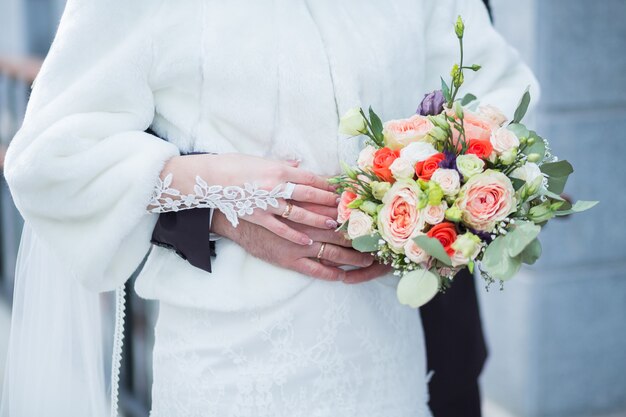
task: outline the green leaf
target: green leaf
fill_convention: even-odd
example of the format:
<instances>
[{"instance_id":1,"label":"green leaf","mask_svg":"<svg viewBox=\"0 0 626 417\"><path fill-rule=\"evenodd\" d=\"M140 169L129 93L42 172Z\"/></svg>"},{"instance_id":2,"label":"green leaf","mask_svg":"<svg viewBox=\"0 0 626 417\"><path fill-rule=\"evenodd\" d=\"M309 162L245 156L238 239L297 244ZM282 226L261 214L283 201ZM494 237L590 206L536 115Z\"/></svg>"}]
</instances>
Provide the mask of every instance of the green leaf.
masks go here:
<instances>
[{"instance_id":1,"label":"green leaf","mask_svg":"<svg viewBox=\"0 0 626 417\"><path fill-rule=\"evenodd\" d=\"M525 264L532 265L539 259L542 253L542 247L540 242L538 239L534 239L524 250L520 255L521 262Z\"/></svg>"},{"instance_id":2,"label":"green leaf","mask_svg":"<svg viewBox=\"0 0 626 417\"><path fill-rule=\"evenodd\" d=\"M517 178L509 178L511 181L515 191L517 191L523 187L526 183L525 181Z\"/></svg>"},{"instance_id":3,"label":"green leaf","mask_svg":"<svg viewBox=\"0 0 626 417\"><path fill-rule=\"evenodd\" d=\"M571 209L562 211L555 212L555 216L562 216L574 214L583 212L588 210L596 206L600 201L578 201L572 205Z\"/></svg>"},{"instance_id":4,"label":"green leaf","mask_svg":"<svg viewBox=\"0 0 626 417\"><path fill-rule=\"evenodd\" d=\"M548 180L548 190L553 193L557 195L563 193L568 180L568 177L549 177Z\"/></svg>"},{"instance_id":5,"label":"green leaf","mask_svg":"<svg viewBox=\"0 0 626 417\"><path fill-rule=\"evenodd\" d=\"M488 246L483 257L482 266L485 271L495 278L505 281L510 279L518 272L521 267L521 260L518 258L511 258L508 253L508 248L506 243L505 236L499 236Z\"/></svg>"},{"instance_id":6,"label":"green leaf","mask_svg":"<svg viewBox=\"0 0 626 417\"><path fill-rule=\"evenodd\" d=\"M552 199L560 201L565 201L560 195L553 192L549 190L543 190L542 194Z\"/></svg>"},{"instance_id":7,"label":"green leaf","mask_svg":"<svg viewBox=\"0 0 626 417\"><path fill-rule=\"evenodd\" d=\"M420 235L412 240L429 255L440 261L446 265L451 267L451 260L441 243L438 239L432 238L425 235Z\"/></svg>"},{"instance_id":8,"label":"green leaf","mask_svg":"<svg viewBox=\"0 0 626 417\"><path fill-rule=\"evenodd\" d=\"M402 277L397 287L397 296L400 303L414 308L418 308L430 301L439 291L440 279L437 275L432 272L425 269L420 269L409 272Z\"/></svg>"},{"instance_id":9,"label":"green leaf","mask_svg":"<svg viewBox=\"0 0 626 417\"><path fill-rule=\"evenodd\" d=\"M443 95L447 102L451 101L451 96L450 89L446 82L444 80L442 76L441 78L441 86Z\"/></svg>"},{"instance_id":10,"label":"green leaf","mask_svg":"<svg viewBox=\"0 0 626 417\"><path fill-rule=\"evenodd\" d=\"M541 227L536 225L532 222L526 221L518 221L515 225L504 237L504 243L507 248L507 252L510 257L516 257L523 252L528 245L538 236L541 230Z\"/></svg>"},{"instance_id":11,"label":"green leaf","mask_svg":"<svg viewBox=\"0 0 626 417\"><path fill-rule=\"evenodd\" d=\"M380 247L379 242L381 238L380 234L376 233L375 234L362 236L352 240L352 247L356 250L364 253L377 251Z\"/></svg>"},{"instance_id":12,"label":"green leaf","mask_svg":"<svg viewBox=\"0 0 626 417\"><path fill-rule=\"evenodd\" d=\"M573 167L569 162L565 160L555 162L547 163L542 164L540 168L543 173L551 177L566 177L573 173L574 171Z\"/></svg>"},{"instance_id":13,"label":"green leaf","mask_svg":"<svg viewBox=\"0 0 626 417\"><path fill-rule=\"evenodd\" d=\"M383 136L383 124L380 118L373 110L370 105L369 112L370 118L370 122L372 126L373 133L376 139L382 144L384 139Z\"/></svg>"},{"instance_id":14,"label":"green leaf","mask_svg":"<svg viewBox=\"0 0 626 417\"><path fill-rule=\"evenodd\" d=\"M462 106L466 106L467 105L473 101L474 101L478 98L474 95L469 93L462 98L461 103Z\"/></svg>"},{"instance_id":15,"label":"green leaf","mask_svg":"<svg viewBox=\"0 0 626 417\"><path fill-rule=\"evenodd\" d=\"M510 124L507 128L515 134L518 138L522 138L523 137L528 138L529 136L529 131L524 124L514 123Z\"/></svg>"},{"instance_id":16,"label":"green leaf","mask_svg":"<svg viewBox=\"0 0 626 417\"><path fill-rule=\"evenodd\" d=\"M522 97L514 114L514 118L512 123L520 123L523 118L526 114L531 100L531 98L528 86Z\"/></svg>"}]
</instances>

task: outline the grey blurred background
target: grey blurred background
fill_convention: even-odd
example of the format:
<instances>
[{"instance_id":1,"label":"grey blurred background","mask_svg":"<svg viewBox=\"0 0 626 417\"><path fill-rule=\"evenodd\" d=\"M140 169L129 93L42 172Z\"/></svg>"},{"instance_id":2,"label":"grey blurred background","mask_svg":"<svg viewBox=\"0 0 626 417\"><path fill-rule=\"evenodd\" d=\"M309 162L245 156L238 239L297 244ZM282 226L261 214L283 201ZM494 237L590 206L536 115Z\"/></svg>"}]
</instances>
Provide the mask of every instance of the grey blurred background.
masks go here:
<instances>
[{"instance_id":1,"label":"grey blurred background","mask_svg":"<svg viewBox=\"0 0 626 417\"><path fill-rule=\"evenodd\" d=\"M557 155L572 162L577 171L569 181L567 193L577 199L600 200L601 204L591 212L551 223L543 233L544 255L538 264L525 270L501 291L496 285L487 292L479 285L482 313L491 354L482 380L485 417L626 417L626 240L624 236L626 199L626 0L491 0L496 27L534 68L542 87L542 100L534 115L534 125L552 144ZM0 0L0 170L4 151L21 122L30 85L49 46L64 5L64 0ZM122 388L122 407L127 416L146 417L150 396L150 360L155 306L131 296L128 331L133 337L127 339ZM9 323L14 264L22 222L12 203L5 183L0 176L0 373L3 367Z\"/></svg>"}]
</instances>

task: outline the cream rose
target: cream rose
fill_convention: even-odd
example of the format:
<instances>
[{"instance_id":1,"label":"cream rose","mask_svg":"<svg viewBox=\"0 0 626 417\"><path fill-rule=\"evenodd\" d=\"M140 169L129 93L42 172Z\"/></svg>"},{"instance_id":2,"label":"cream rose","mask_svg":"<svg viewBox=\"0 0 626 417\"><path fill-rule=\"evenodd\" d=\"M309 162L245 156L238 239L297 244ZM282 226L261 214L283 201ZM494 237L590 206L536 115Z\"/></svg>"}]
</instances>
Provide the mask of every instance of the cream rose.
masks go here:
<instances>
[{"instance_id":1,"label":"cream rose","mask_svg":"<svg viewBox=\"0 0 626 417\"><path fill-rule=\"evenodd\" d=\"M468 180L472 177L483 172L484 170L485 164L484 160L473 154L467 154L458 156L456 160L457 168L462 175L465 180Z\"/></svg>"},{"instance_id":2,"label":"cream rose","mask_svg":"<svg viewBox=\"0 0 626 417\"><path fill-rule=\"evenodd\" d=\"M361 114L360 108L356 107L349 110L341 117L340 122L339 129L339 133L352 136L355 136L363 134L366 132L366 124L365 120Z\"/></svg>"},{"instance_id":3,"label":"cream rose","mask_svg":"<svg viewBox=\"0 0 626 417\"><path fill-rule=\"evenodd\" d=\"M484 106L480 106L478 110L480 115L492 123L493 125L502 126L508 121L507 117L503 113L503 112L496 107L491 105L486 105Z\"/></svg>"},{"instance_id":4,"label":"cream rose","mask_svg":"<svg viewBox=\"0 0 626 417\"><path fill-rule=\"evenodd\" d=\"M350 239L355 239L361 236L368 235L372 232L373 226L373 219L367 214L360 210L354 209L350 214L349 221L347 229L347 233Z\"/></svg>"},{"instance_id":5,"label":"cream rose","mask_svg":"<svg viewBox=\"0 0 626 417\"><path fill-rule=\"evenodd\" d=\"M378 216L378 229L382 237L393 251L401 254L404 250L404 246L409 239L416 236L424 228L424 221L418 208L419 198L422 192L418 185L414 181L398 180L385 195L383 201L383 206Z\"/></svg>"},{"instance_id":6,"label":"cream rose","mask_svg":"<svg viewBox=\"0 0 626 417\"><path fill-rule=\"evenodd\" d=\"M415 175L415 166L411 162L401 157L394 160L394 162L390 165L390 169L393 177L399 180L402 179L412 179Z\"/></svg>"},{"instance_id":7,"label":"cream rose","mask_svg":"<svg viewBox=\"0 0 626 417\"><path fill-rule=\"evenodd\" d=\"M440 205L433 206L429 205L421 211L425 222L433 226L442 222L445 218L445 213L448 208L447 202L443 201Z\"/></svg>"},{"instance_id":8,"label":"cream rose","mask_svg":"<svg viewBox=\"0 0 626 417\"><path fill-rule=\"evenodd\" d=\"M404 247L404 252L407 258L411 261L417 264L423 264L427 262L431 257L420 247L412 240L414 239L409 239L406 243Z\"/></svg>"},{"instance_id":9,"label":"cream rose","mask_svg":"<svg viewBox=\"0 0 626 417\"><path fill-rule=\"evenodd\" d=\"M386 146L394 150L405 147L411 143L425 140L429 132L434 126L425 116L415 115L408 119L395 120L387 121L384 125L383 133Z\"/></svg>"},{"instance_id":10,"label":"cream rose","mask_svg":"<svg viewBox=\"0 0 626 417\"><path fill-rule=\"evenodd\" d=\"M400 157L409 161L414 165L418 162L421 162L438 153L439 153L434 147L431 143L425 142L413 142L408 145L400 151Z\"/></svg>"},{"instance_id":11,"label":"cream rose","mask_svg":"<svg viewBox=\"0 0 626 417\"><path fill-rule=\"evenodd\" d=\"M520 143L518 138L513 132L506 128L500 128L492 132L490 139L491 144L498 155L502 155L504 153L509 152L519 147Z\"/></svg>"},{"instance_id":12,"label":"cream rose","mask_svg":"<svg viewBox=\"0 0 626 417\"><path fill-rule=\"evenodd\" d=\"M460 189L460 177L458 172L453 169L449 169L439 168L432 174L431 181L432 181L440 186L445 196L456 196Z\"/></svg>"},{"instance_id":13,"label":"cream rose","mask_svg":"<svg viewBox=\"0 0 626 417\"><path fill-rule=\"evenodd\" d=\"M479 231L491 231L497 222L502 220L515 210L516 206L515 192L510 180L507 176L500 172L491 170L488 170L483 173L473 177L462 187L460 195L456 202L456 204L463 213L462 220L471 227Z\"/></svg>"},{"instance_id":14,"label":"cream rose","mask_svg":"<svg viewBox=\"0 0 626 417\"><path fill-rule=\"evenodd\" d=\"M374 159L374 155L377 150L374 146L369 145L360 151L357 163L358 167L362 170L371 170L373 163Z\"/></svg>"}]
</instances>

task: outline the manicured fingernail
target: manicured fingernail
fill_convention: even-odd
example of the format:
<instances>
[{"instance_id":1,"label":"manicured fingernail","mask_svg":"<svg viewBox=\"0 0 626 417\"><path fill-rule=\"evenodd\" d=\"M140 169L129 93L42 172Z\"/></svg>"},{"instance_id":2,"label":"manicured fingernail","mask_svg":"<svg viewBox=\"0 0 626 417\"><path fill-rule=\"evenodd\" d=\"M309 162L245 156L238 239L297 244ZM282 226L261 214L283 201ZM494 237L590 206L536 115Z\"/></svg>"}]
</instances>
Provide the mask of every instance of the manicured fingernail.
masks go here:
<instances>
[{"instance_id":1,"label":"manicured fingernail","mask_svg":"<svg viewBox=\"0 0 626 417\"><path fill-rule=\"evenodd\" d=\"M329 229L334 229L338 227L338 223L336 221L329 219L324 222Z\"/></svg>"},{"instance_id":2,"label":"manicured fingernail","mask_svg":"<svg viewBox=\"0 0 626 417\"><path fill-rule=\"evenodd\" d=\"M363 261L362 266L365 267L371 266L373 264L374 260L372 257L368 257Z\"/></svg>"},{"instance_id":3,"label":"manicured fingernail","mask_svg":"<svg viewBox=\"0 0 626 417\"><path fill-rule=\"evenodd\" d=\"M311 246L313 244L313 240L307 237L303 237L305 238L302 238L301 242L305 245Z\"/></svg>"},{"instance_id":4,"label":"manicured fingernail","mask_svg":"<svg viewBox=\"0 0 626 417\"><path fill-rule=\"evenodd\" d=\"M337 198L336 200L336 204L339 204L341 202L341 198Z\"/></svg>"}]
</instances>

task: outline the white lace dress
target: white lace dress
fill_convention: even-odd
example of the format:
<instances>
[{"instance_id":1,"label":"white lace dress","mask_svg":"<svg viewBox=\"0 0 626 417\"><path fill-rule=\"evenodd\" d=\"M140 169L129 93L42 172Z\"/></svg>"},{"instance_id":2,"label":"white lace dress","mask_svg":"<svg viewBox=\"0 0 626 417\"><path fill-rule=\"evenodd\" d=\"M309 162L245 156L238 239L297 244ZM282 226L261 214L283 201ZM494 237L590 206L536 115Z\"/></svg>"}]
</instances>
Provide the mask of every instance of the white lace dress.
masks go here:
<instances>
[{"instance_id":1,"label":"white lace dress","mask_svg":"<svg viewBox=\"0 0 626 417\"><path fill-rule=\"evenodd\" d=\"M385 120L412 115L423 94L437 88L457 56L457 40L451 27L460 13L467 22L466 62L484 66L479 75L467 74L467 89L510 114L526 85L533 84L533 76L491 26L481 0L185 0L112 0L105 2L70 0L56 39L33 90L24 124L9 150L5 172L17 204L29 224L87 287L100 291L114 289L127 279L145 256L157 215L145 213L164 161L181 152L237 152L267 157L301 159L303 167L328 176L340 172L340 161L353 162L358 152L358 142L337 134L339 116L355 105L373 106ZM397 304L394 277L355 286L317 281L255 259L232 241L220 240L212 275L192 267L169 250L154 247L135 288L141 296L162 302L154 354L153 417L220 416L423 417L428 415L424 343L418 312ZM149 126L166 140L144 133Z\"/></svg>"}]
</instances>

